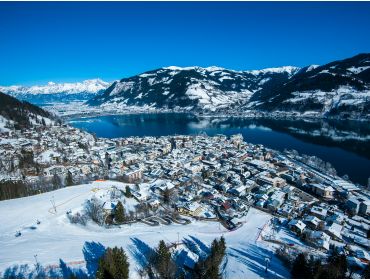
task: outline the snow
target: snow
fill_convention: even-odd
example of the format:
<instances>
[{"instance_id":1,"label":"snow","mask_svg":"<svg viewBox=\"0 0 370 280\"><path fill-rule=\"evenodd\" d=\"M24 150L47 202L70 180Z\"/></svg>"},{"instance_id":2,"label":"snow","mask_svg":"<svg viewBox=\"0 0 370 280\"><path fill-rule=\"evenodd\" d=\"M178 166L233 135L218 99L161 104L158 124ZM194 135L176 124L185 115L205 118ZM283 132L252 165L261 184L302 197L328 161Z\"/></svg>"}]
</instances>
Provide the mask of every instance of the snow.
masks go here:
<instances>
[{"instance_id":1,"label":"snow","mask_svg":"<svg viewBox=\"0 0 370 280\"><path fill-rule=\"evenodd\" d=\"M306 72L312 71L313 70L321 66L319 65L311 65L307 68Z\"/></svg>"},{"instance_id":2,"label":"snow","mask_svg":"<svg viewBox=\"0 0 370 280\"><path fill-rule=\"evenodd\" d=\"M40 154L36 160L37 161L43 163L49 163L52 159L54 157L58 157L61 155L57 152L52 150L48 150Z\"/></svg>"},{"instance_id":3,"label":"snow","mask_svg":"<svg viewBox=\"0 0 370 280\"><path fill-rule=\"evenodd\" d=\"M271 80L270 76L269 78L265 78L259 81L258 85L262 85Z\"/></svg>"},{"instance_id":4,"label":"snow","mask_svg":"<svg viewBox=\"0 0 370 280\"><path fill-rule=\"evenodd\" d=\"M370 66L364 66L360 67L353 67L346 69L349 71L355 74L358 74L370 68Z\"/></svg>"},{"instance_id":5,"label":"snow","mask_svg":"<svg viewBox=\"0 0 370 280\"><path fill-rule=\"evenodd\" d=\"M26 86L20 86L16 85L12 86L0 86L0 91L9 94L13 93L14 94L44 94L67 93L72 94L84 92L92 93L96 93L100 91L105 90L111 84L108 82L106 82L100 79L94 79L90 80L85 80L81 82L71 83L59 83L49 82L45 85L36 85L28 87Z\"/></svg>"},{"instance_id":6,"label":"snow","mask_svg":"<svg viewBox=\"0 0 370 280\"><path fill-rule=\"evenodd\" d=\"M34 196L0 202L0 222L2 226L0 232L0 246L1 250L0 271L17 264L34 264L34 255L37 254L38 261L44 266L58 264L60 259L68 263L72 262L79 263L83 266L84 255L82 251L85 242L99 242L104 246L123 246L128 256L130 264L130 278L140 278L135 268L139 267L139 261L138 256L145 246L155 247L161 239L168 243L188 240L197 245L200 250L206 250L214 238L225 237L228 248L223 274L224 278L289 278L289 272L273 254L274 246L260 240L261 231L272 217L268 214L252 208L246 217L241 220L245 225L235 231L229 232L217 223L211 222L192 221L189 225L172 224L168 226L163 225L154 227L139 223L111 228L104 228L90 222L85 226L70 224L66 216L67 210L79 208L85 200L101 190L107 190L113 186L122 187L122 183L107 181L82 185L69 187L55 191ZM269 270L265 273L265 257L272 257ZM55 200L57 213L54 213L50 200ZM14 233L19 230L23 234L19 237L15 237ZM183 245L177 250L187 250ZM35 224L37 219L41 221L40 225ZM31 230L31 226L37 227Z\"/></svg>"},{"instance_id":7,"label":"snow","mask_svg":"<svg viewBox=\"0 0 370 280\"><path fill-rule=\"evenodd\" d=\"M299 67L290 66L286 66L273 68L269 68L258 70L241 71L237 71L220 67L212 66L204 68L198 66L186 67L171 66L163 68L169 70L179 72L177 71L196 70L202 73L209 72L211 72L211 76L214 72L224 72L226 71L236 73L249 73L257 76L257 75L269 73L282 73L286 72L290 75L292 75L299 71Z\"/></svg>"},{"instance_id":8,"label":"snow","mask_svg":"<svg viewBox=\"0 0 370 280\"><path fill-rule=\"evenodd\" d=\"M284 103L290 103L292 104L305 102L309 100L313 100L317 103L321 103L324 104L324 111L327 112L331 109L343 105L360 105L365 104L370 96L370 90L359 91L351 87L347 86L340 86L338 89L328 92L317 90L312 91L296 92L291 93L295 97L285 100Z\"/></svg>"},{"instance_id":9,"label":"snow","mask_svg":"<svg viewBox=\"0 0 370 280\"><path fill-rule=\"evenodd\" d=\"M11 130L5 127L8 121L7 119L0 115L0 132L7 132Z\"/></svg>"},{"instance_id":10,"label":"snow","mask_svg":"<svg viewBox=\"0 0 370 280\"><path fill-rule=\"evenodd\" d=\"M198 99L200 103L210 103L210 97L205 90L201 89L199 84L194 84L196 85L191 85L187 90L185 94L189 96L190 99Z\"/></svg>"},{"instance_id":11,"label":"snow","mask_svg":"<svg viewBox=\"0 0 370 280\"><path fill-rule=\"evenodd\" d=\"M298 72L300 69L299 67L289 66L283 66L281 67L271 68L267 68L259 70L257 70L245 71L252 74L257 76L257 75L269 73L289 73L287 74L292 75Z\"/></svg>"}]
</instances>

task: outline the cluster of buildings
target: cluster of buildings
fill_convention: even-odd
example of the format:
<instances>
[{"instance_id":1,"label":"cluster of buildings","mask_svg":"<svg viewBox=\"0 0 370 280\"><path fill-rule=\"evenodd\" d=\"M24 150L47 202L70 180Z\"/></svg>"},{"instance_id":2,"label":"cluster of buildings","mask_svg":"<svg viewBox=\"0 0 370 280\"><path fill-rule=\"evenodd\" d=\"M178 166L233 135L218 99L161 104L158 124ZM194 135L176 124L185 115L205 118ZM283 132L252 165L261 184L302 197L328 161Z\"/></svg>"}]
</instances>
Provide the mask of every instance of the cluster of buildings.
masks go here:
<instances>
[{"instance_id":1,"label":"cluster of buildings","mask_svg":"<svg viewBox=\"0 0 370 280\"><path fill-rule=\"evenodd\" d=\"M59 126L40 127L24 132L10 131L6 137L0 137L0 180L7 180L11 177L31 181L41 177L53 179L57 176L64 182L77 183L82 181L108 178L127 183L130 188L132 197L140 203L145 203L154 209L162 205L182 215L200 219L221 222L228 230L233 230L242 225L241 220L252 206L275 215L283 226L296 235L309 245L321 250L328 250L332 247L352 248L352 254L362 254L362 260L370 262L370 258L367 252L370 247L369 237L370 219L370 194L368 190L338 177L329 176L299 161L297 156L272 150L260 145L255 145L244 142L241 134L230 136L220 135L209 137L205 135L187 136L135 137L112 139L98 139L92 135L66 125Z\"/></svg>"},{"instance_id":2,"label":"cluster of buildings","mask_svg":"<svg viewBox=\"0 0 370 280\"><path fill-rule=\"evenodd\" d=\"M120 174L129 182L137 186L132 192L136 199L143 202L148 201L154 206L161 203L161 197L165 191L176 194L171 199L171 204L179 213L201 219L218 220L230 229L236 228L250 207L255 207L268 212L285 222L286 228L310 245L323 250L328 250L334 246L345 247L350 244L359 250L367 251L370 247L368 236L370 224L369 191L348 181L321 173L298 161L289 154L285 154L271 150L263 146L245 143L241 135L234 135L229 138L223 135L217 135L213 137L199 135L192 136L145 137L141 138L133 137L120 140L120 147L109 152L111 160L111 176ZM117 155L117 151L124 153L121 159Z\"/></svg>"},{"instance_id":3,"label":"cluster of buildings","mask_svg":"<svg viewBox=\"0 0 370 280\"><path fill-rule=\"evenodd\" d=\"M0 182L13 181L24 181L26 184L38 186L41 184L60 184L60 187L102 177L105 171L105 159L106 151L111 145L111 141L97 139L92 135L66 125L51 125L49 126L36 126L25 131L15 130L10 130L0 135Z\"/></svg>"}]
</instances>

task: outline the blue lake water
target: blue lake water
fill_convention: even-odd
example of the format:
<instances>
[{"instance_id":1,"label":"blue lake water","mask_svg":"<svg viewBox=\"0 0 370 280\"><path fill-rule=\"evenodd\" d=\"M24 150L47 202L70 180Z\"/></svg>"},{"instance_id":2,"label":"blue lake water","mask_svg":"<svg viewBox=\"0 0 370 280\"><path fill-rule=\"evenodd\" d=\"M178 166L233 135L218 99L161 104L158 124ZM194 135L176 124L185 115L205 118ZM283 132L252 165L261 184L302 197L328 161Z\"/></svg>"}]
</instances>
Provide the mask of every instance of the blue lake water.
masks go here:
<instances>
[{"instance_id":1,"label":"blue lake water","mask_svg":"<svg viewBox=\"0 0 370 280\"><path fill-rule=\"evenodd\" d=\"M262 144L268 147L282 151L286 148L296 150L300 153L317 156L333 165L341 176L347 173L352 181L366 185L370 174L370 127L368 123L345 121L295 121L262 119L218 118L198 117L187 114L133 114L129 115L117 115L70 119L70 125L96 134L97 137L113 138L135 136L159 136L179 134L185 134L192 135L204 132L209 135L222 134L229 135L240 133L244 136L245 141L256 144Z\"/></svg>"}]
</instances>

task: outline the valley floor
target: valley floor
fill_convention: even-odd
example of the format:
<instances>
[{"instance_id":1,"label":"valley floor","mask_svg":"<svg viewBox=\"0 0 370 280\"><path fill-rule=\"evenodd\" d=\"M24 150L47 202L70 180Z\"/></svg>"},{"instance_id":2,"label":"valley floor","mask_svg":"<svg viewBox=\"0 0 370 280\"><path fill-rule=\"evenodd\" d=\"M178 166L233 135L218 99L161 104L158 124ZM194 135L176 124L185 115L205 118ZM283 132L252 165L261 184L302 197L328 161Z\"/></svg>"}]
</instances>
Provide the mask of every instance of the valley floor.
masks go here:
<instances>
[{"instance_id":1,"label":"valley floor","mask_svg":"<svg viewBox=\"0 0 370 280\"><path fill-rule=\"evenodd\" d=\"M98 189L109 188L114 185L119 186L119 182L106 181L70 187L51 192L29 197L4 201L0 201L0 276L3 271L17 264L28 264L32 266L35 262L34 257L37 253L37 260L45 267L59 265L59 258L70 265L85 267L83 249L85 242L98 242L105 246L122 246L128 254L130 265L130 278L140 278L137 270L140 266L142 251L149 247L154 248L162 238L167 243L172 243L184 241L194 242L202 250L206 251L214 238L224 235L228 247L223 274L224 278L289 278L289 272L273 254L274 247L259 238L265 226L272 217L268 214L252 208L246 217L242 218L243 226L235 231L228 231L217 223L194 221L188 225L173 224L168 226L164 225L153 227L141 223L106 229L90 222L85 226L78 226L70 223L66 215L67 211L81 207L82 203ZM265 266L266 258L271 258L269 270L265 273ZM56 214L54 212L51 201L55 200ZM21 231L21 236L15 237L16 231ZM42 223L37 225L37 219Z\"/></svg>"}]
</instances>

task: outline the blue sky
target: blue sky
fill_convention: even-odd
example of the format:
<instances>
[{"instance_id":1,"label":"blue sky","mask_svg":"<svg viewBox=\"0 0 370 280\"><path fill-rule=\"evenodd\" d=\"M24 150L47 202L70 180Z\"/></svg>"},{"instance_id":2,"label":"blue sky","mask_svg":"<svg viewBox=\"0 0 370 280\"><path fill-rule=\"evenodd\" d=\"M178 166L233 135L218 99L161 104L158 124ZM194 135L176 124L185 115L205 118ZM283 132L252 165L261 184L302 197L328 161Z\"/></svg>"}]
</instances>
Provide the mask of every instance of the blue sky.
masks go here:
<instances>
[{"instance_id":1,"label":"blue sky","mask_svg":"<svg viewBox=\"0 0 370 280\"><path fill-rule=\"evenodd\" d=\"M28 85L48 82L76 81L98 77L110 81L165 66L173 65L182 66L208 66L215 65L238 70L256 69L286 65L304 66L311 64L323 64L327 62L352 56L362 52L370 52L370 3L352 2L303 2L299 3L285 2L276 3L268 2L235 2L231 3L209 2L161 2L157 3L139 2L37 2L30 3L19 2L0 2L0 85L23 84Z\"/></svg>"}]
</instances>

